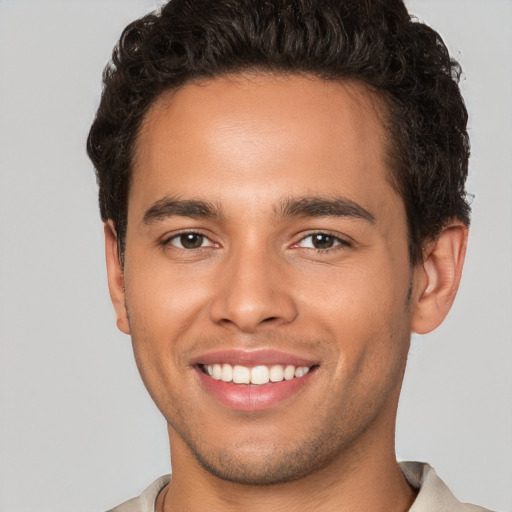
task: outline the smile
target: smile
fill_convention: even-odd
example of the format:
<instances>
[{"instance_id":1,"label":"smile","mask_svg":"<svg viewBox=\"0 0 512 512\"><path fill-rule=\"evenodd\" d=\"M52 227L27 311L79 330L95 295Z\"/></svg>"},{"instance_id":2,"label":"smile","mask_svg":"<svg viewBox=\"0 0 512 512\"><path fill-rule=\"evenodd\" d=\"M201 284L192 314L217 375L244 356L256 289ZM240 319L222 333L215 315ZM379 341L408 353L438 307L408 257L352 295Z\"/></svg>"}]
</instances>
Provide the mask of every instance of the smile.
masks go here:
<instances>
[{"instance_id":1,"label":"smile","mask_svg":"<svg viewBox=\"0 0 512 512\"><path fill-rule=\"evenodd\" d=\"M264 365L260 365L251 367L239 365L232 365L225 363L216 363L201 366L201 370L206 374L216 380L220 380L227 383L250 385L264 385L269 383L276 383L284 381L288 381L302 377L309 373L311 367L307 366L281 365L274 365L270 366Z\"/></svg>"},{"instance_id":2,"label":"smile","mask_svg":"<svg viewBox=\"0 0 512 512\"><path fill-rule=\"evenodd\" d=\"M309 388L308 383L316 381L321 364L318 360L291 353L262 348L255 350L221 350L198 355L189 362L194 369L201 387L206 392L207 400L232 410L250 412L261 411L288 403L305 388Z\"/></svg>"}]
</instances>

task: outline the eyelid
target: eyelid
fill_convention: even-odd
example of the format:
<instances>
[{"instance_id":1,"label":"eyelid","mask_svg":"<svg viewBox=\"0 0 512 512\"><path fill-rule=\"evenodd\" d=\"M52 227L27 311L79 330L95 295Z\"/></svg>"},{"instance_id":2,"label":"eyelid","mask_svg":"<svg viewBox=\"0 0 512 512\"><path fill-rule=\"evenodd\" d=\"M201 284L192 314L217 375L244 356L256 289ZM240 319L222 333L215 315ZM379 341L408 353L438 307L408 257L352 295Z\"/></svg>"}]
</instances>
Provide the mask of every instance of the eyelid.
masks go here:
<instances>
[{"instance_id":1,"label":"eyelid","mask_svg":"<svg viewBox=\"0 0 512 512\"><path fill-rule=\"evenodd\" d=\"M213 247L219 247L219 244L213 241L211 237L206 234L200 229L184 229L164 236L161 242L162 246L171 246L174 248L179 250L190 251L208 248ZM194 234L202 237L209 242L209 244L195 249L184 248L172 243L173 240L178 239L182 236L189 234Z\"/></svg>"},{"instance_id":2,"label":"eyelid","mask_svg":"<svg viewBox=\"0 0 512 512\"><path fill-rule=\"evenodd\" d=\"M203 249L213 247L221 247L218 243L212 240L212 237L205 233L200 229L190 228L192 229L185 229L165 235L160 243L164 246L171 246L176 249L189 251ZM311 247L304 247L302 248L312 249L321 252L326 252L341 246L348 247L352 247L353 244L348 237L326 230L316 229L301 235L299 240L292 244L291 248L300 248L302 242L315 235L325 235L331 237L336 241L333 247L322 249ZM172 241L186 234L193 234L204 237L205 240L209 242L208 245L199 247L195 249L184 248L172 243Z\"/></svg>"},{"instance_id":3,"label":"eyelid","mask_svg":"<svg viewBox=\"0 0 512 512\"><path fill-rule=\"evenodd\" d=\"M292 245L292 248L301 247L301 243L305 240L315 235L325 235L333 238L336 242L332 247L324 249L320 249L313 247L302 247L304 248L311 249L322 252L326 252L334 249L341 246L344 247L352 247L353 244L348 237L343 236L338 233L334 233L328 230L323 230L313 230L307 233L302 235L299 240Z\"/></svg>"}]
</instances>

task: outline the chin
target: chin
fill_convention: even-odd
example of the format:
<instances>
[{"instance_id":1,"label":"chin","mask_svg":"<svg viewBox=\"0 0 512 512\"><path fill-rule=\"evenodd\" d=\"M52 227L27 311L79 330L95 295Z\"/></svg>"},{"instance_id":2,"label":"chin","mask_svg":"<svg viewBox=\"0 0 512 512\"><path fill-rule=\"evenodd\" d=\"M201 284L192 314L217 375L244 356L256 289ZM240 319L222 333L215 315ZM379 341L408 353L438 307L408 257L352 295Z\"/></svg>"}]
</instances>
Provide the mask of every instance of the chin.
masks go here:
<instances>
[{"instance_id":1,"label":"chin","mask_svg":"<svg viewBox=\"0 0 512 512\"><path fill-rule=\"evenodd\" d=\"M222 480L243 485L264 486L281 484L298 480L327 466L336 458L339 448L333 443L333 439L323 436L309 441L300 442L286 448L273 446L252 446L248 447L232 445L224 450L200 449L189 444L189 448L202 468L214 476Z\"/></svg>"}]
</instances>

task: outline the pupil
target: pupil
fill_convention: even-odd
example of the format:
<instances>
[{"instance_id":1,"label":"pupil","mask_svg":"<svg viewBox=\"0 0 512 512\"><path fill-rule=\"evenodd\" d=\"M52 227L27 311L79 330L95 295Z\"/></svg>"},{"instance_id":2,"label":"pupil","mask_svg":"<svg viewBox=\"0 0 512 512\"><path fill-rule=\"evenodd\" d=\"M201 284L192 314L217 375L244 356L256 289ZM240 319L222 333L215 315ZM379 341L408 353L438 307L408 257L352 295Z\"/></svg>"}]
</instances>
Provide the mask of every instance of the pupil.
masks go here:
<instances>
[{"instance_id":1,"label":"pupil","mask_svg":"<svg viewBox=\"0 0 512 512\"><path fill-rule=\"evenodd\" d=\"M186 234L180 236L180 241L183 247L189 249L193 249L201 247L203 240L203 235L191 233Z\"/></svg>"},{"instance_id":2,"label":"pupil","mask_svg":"<svg viewBox=\"0 0 512 512\"><path fill-rule=\"evenodd\" d=\"M314 247L318 249L322 249L331 248L333 245L333 237L329 235L323 234L317 234L313 236L313 243Z\"/></svg>"}]
</instances>

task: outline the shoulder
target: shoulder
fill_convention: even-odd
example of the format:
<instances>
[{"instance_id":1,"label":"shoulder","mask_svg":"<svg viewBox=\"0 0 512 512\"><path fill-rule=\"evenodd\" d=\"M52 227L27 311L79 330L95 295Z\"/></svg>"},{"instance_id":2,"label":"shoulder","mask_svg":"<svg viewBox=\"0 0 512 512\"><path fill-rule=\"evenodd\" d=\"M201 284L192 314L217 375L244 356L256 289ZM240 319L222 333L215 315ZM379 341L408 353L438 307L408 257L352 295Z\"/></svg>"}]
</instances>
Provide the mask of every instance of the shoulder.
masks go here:
<instances>
[{"instance_id":1,"label":"shoulder","mask_svg":"<svg viewBox=\"0 0 512 512\"><path fill-rule=\"evenodd\" d=\"M110 510L107 512L154 512L154 507L156 499L161 490L170 482L170 475L165 475L156 480L144 490L140 496L133 498Z\"/></svg>"},{"instance_id":2,"label":"shoulder","mask_svg":"<svg viewBox=\"0 0 512 512\"><path fill-rule=\"evenodd\" d=\"M411 486L418 490L418 495L409 512L491 512L486 509L475 505L459 502L445 484L437 475L434 469L429 465L425 463L415 462L401 462L400 467L406 479Z\"/></svg>"}]
</instances>

